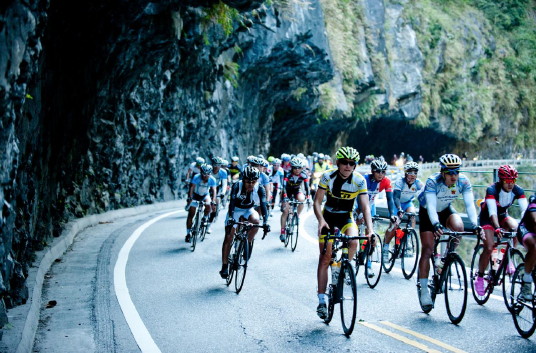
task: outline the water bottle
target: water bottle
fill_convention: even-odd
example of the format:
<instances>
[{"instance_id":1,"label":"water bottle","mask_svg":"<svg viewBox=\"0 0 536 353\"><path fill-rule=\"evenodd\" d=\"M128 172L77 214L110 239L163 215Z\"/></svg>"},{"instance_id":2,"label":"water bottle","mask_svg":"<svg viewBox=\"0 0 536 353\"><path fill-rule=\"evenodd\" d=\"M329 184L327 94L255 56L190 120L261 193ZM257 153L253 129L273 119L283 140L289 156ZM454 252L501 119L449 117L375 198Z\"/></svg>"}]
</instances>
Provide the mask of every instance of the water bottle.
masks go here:
<instances>
[{"instance_id":1,"label":"water bottle","mask_svg":"<svg viewBox=\"0 0 536 353\"><path fill-rule=\"evenodd\" d=\"M444 259L442 257L440 253L436 253L438 254L435 254L434 261L436 267L436 271L438 275L441 274L444 263Z\"/></svg>"},{"instance_id":2,"label":"water bottle","mask_svg":"<svg viewBox=\"0 0 536 353\"><path fill-rule=\"evenodd\" d=\"M497 266L500 267L501 264L505 254L506 250L504 247L500 247L498 250Z\"/></svg>"},{"instance_id":3,"label":"water bottle","mask_svg":"<svg viewBox=\"0 0 536 353\"><path fill-rule=\"evenodd\" d=\"M337 284L341 266L341 262L339 262L333 261L331 265L332 282L333 286Z\"/></svg>"},{"instance_id":4,"label":"water bottle","mask_svg":"<svg viewBox=\"0 0 536 353\"><path fill-rule=\"evenodd\" d=\"M498 254L499 253L497 247L493 248L491 257L492 261L492 269L496 271L499 267Z\"/></svg>"}]
</instances>

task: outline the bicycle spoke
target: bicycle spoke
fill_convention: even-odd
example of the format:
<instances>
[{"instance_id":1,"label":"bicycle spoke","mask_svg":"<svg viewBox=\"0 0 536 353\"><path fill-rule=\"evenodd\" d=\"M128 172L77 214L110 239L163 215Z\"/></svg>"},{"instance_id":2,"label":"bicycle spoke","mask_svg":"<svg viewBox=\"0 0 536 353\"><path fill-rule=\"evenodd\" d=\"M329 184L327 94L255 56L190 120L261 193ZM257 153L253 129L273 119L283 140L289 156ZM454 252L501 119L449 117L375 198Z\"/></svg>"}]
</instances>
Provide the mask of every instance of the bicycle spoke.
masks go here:
<instances>
[{"instance_id":1,"label":"bicycle spoke","mask_svg":"<svg viewBox=\"0 0 536 353\"><path fill-rule=\"evenodd\" d=\"M445 302L447 311L449 318L453 324L458 324L463 318L466 309L467 301L467 278L464 264L460 257L456 254L450 254L450 258L448 258L443 270L444 288Z\"/></svg>"},{"instance_id":2,"label":"bicycle spoke","mask_svg":"<svg viewBox=\"0 0 536 353\"><path fill-rule=\"evenodd\" d=\"M295 251L297 245L299 230L299 218L297 214L295 214L295 215L293 218L293 224L292 226L293 230L292 235L290 240L291 244L291 247L292 251Z\"/></svg>"},{"instance_id":3,"label":"bicycle spoke","mask_svg":"<svg viewBox=\"0 0 536 353\"><path fill-rule=\"evenodd\" d=\"M246 274L247 268L247 264L249 253L249 248L247 238L245 234L244 237L241 241L236 256L237 261L235 265L236 267L235 287L237 295L241 291L244 281Z\"/></svg>"},{"instance_id":4,"label":"bicycle spoke","mask_svg":"<svg viewBox=\"0 0 536 353\"><path fill-rule=\"evenodd\" d=\"M488 300L490 296L492 289L493 284L489 284L494 280L491 277L490 269L489 261L486 267L483 278L484 278L484 284L486 289L484 295L479 295L476 290L475 283L477 279L478 275L479 264L480 258L483 252L483 246L479 245L474 251L471 263L470 276L469 278L471 286L472 292L473 297L477 303L481 305L485 304Z\"/></svg>"},{"instance_id":5,"label":"bicycle spoke","mask_svg":"<svg viewBox=\"0 0 536 353\"><path fill-rule=\"evenodd\" d=\"M523 283L522 278L524 274L524 265L520 264L517 268L513 276L511 291L510 291L512 307L511 311L515 327L520 335L525 338L529 338L534 332L536 328L536 310L534 300L530 301L526 301L520 296ZM533 272L533 283L535 277ZM534 283L533 285L533 296L534 294Z\"/></svg>"},{"instance_id":6,"label":"bicycle spoke","mask_svg":"<svg viewBox=\"0 0 536 353\"><path fill-rule=\"evenodd\" d=\"M342 324L345 335L349 336L353 331L355 325L357 302L356 287L355 276L350 262L343 262L338 283L338 285L342 287L341 294L340 311Z\"/></svg>"},{"instance_id":7,"label":"bicycle spoke","mask_svg":"<svg viewBox=\"0 0 536 353\"><path fill-rule=\"evenodd\" d=\"M410 279L415 272L417 267L419 256L419 243L416 231L411 228L406 235L403 243L402 244L402 253L401 266L403 274L406 279Z\"/></svg>"},{"instance_id":8,"label":"bicycle spoke","mask_svg":"<svg viewBox=\"0 0 536 353\"><path fill-rule=\"evenodd\" d=\"M374 288L378 283L380 279L382 272L382 243L380 237L376 234L374 235L375 241L375 245L370 250L370 247L367 247L368 251L365 263L365 274L366 280L370 288Z\"/></svg>"}]
</instances>

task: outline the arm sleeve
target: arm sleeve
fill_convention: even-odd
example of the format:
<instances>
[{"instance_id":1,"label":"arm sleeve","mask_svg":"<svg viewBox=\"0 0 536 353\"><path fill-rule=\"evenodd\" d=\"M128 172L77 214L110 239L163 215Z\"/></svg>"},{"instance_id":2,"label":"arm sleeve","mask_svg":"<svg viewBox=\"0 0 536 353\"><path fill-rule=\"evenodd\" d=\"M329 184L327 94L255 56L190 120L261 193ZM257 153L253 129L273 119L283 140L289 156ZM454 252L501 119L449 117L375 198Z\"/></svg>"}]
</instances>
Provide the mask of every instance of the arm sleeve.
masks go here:
<instances>
[{"instance_id":1,"label":"arm sleeve","mask_svg":"<svg viewBox=\"0 0 536 353\"><path fill-rule=\"evenodd\" d=\"M222 185L220 193L222 194L226 194L225 193L227 189L228 181L228 176L227 173L225 178L222 178Z\"/></svg>"},{"instance_id":2,"label":"arm sleeve","mask_svg":"<svg viewBox=\"0 0 536 353\"><path fill-rule=\"evenodd\" d=\"M267 207L267 202L266 191L264 187L263 186L259 186L258 193L260 201L260 207L263 218L264 225L265 224L266 224L268 220Z\"/></svg>"},{"instance_id":3,"label":"arm sleeve","mask_svg":"<svg viewBox=\"0 0 536 353\"><path fill-rule=\"evenodd\" d=\"M472 191L468 191L463 193L463 197L466 209L467 215L473 226L474 227L478 226L477 218L477 214L475 205L474 200L474 196Z\"/></svg>"},{"instance_id":4,"label":"arm sleeve","mask_svg":"<svg viewBox=\"0 0 536 353\"><path fill-rule=\"evenodd\" d=\"M232 217L234 213L235 204L236 196L238 192L239 183L238 182L234 184L231 191L229 204L228 208L228 212L229 218L233 218Z\"/></svg>"},{"instance_id":5,"label":"arm sleeve","mask_svg":"<svg viewBox=\"0 0 536 353\"><path fill-rule=\"evenodd\" d=\"M305 179L303 184L304 184L305 191L305 195L308 196L310 195L310 191L309 184Z\"/></svg>"},{"instance_id":6,"label":"arm sleeve","mask_svg":"<svg viewBox=\"0 0 536 353\"><path fill-rule=\"evenodd\" d=\"M518 201L519 208L520 210L520 214L523 215L528 207L528 200L525 198L519 198Z\"/></svg>"},{"instance_id":7,"label":"arm sleeve","mask_svg":"<svg viewBox=\"0 0 536 353\"><path fill-rule=\"evenodd\" d=\"M432 225L434 225L439 222L439 218L438 217L436 203L437 205L437 195L434 193L428 192L425 194L426 202L426 206L429 218Z\"/></svg>"},{"instance_id":8,"label":"arm sleeve","mask_svg":"<svg viewBox=\"0 0 536 353\"><path fill-rule=\"evenodd\" d=\"M395 189L393 193L393 198L395 206L398 211L403 211L401 207L400 197L401 195L401 190Z\"/></svg>"},{"instance_id":9,"label":"arm sleeve","mask_svg":"<svg viewBox=\"0 0 536 353\"><path fill-rule=\"evenodd\" d=\"M497 216L497 207L495 198L486 198L486 200L485 200L488 211L488 213L490 217L493 215Z\"/></svg>"},{"instance_id":10,"label":"arm sleeve","mask_svg":"<svg viewBox=\"0 0 536 353\"><path fill-rule=\"evenodd\" d=\"M389 191L388 193L386 190L386 195L388 206L389 212L391 217L395 216L397 213L395 205L393 198L393 192Z\"/></svg>"}]
</instances>

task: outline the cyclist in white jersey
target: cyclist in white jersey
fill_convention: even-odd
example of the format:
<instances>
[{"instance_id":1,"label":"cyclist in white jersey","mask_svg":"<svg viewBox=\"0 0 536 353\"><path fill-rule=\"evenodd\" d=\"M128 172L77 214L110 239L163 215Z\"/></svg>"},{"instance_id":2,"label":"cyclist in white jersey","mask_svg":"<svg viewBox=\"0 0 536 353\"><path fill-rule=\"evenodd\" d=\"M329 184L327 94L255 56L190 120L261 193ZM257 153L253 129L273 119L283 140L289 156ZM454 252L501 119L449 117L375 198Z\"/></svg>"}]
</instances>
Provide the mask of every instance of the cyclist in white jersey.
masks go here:
<instances>
[{"instance_id":1,"label":"cyclist in white jersey","mask_svg":"<svg viewBox=\"0 0 536 353\"><path fill-rule=\"evenodd\" d=\"M186 177L186 181L190 182L195 175L200 173L200 166L205 162L204 158L200 157L197 157L195 162L190 163L190 164L187 171Z\"/></svg>"},{"instance_id":2,"label":"cyclist in white jersey","mask_svg":"<svg viewBox=\"0 0 536 353\"><path fill-rule=\"evenodd\" d=\"M208 217L212 209L211 205L215 204L212 200L216 198L216 180L211 176L212 170L212 166L207 164L202 164L200 168L200 174L195 175L192 179L189 190L187 203L189 204L189 209L187 219L187 234L185 240L186 242L190 242L190 238L191 228L193 224L193 219L200 201L205 204L204 215L204 221L208 221Z\"/></svg>"},{"instance_id":3,"label":"cyclist in white jersey","mask_svg":"<svg viewBox=\"0 0 536 353\"><path fill-rule=\"evenodd\" d=\"M419 218L420 237L422 245L421 256L419 263L419 280L421 287L421 304L424 309L431 308L433 304L428 289L428 277L430 266L430 259L433 251L434 237L441 237L444 227L454 231L464 231L464 225L460 216L452 206L452 202L461 195L464 201L466 212L473 229L481 238L485 235L477 222L477 216L472 188L470 181L464 174L460 174L460 168L462 164L460 157L454 154L444 154L439 160L441 170L428 178L423 192L418 197L420 203Z\"/></svg>"},{"instance_id":4,"label":"cyclist in white jersey","mask_svg":"<svg viewBox=\"0 0 536 353\"><path fill-rule=\"evenodd\" d=\"M228 175L226 171L221 167L226 164L221 157L215 157L212 159L213 165L213 170L212 175L215 179L217 184L216 191L217 196L215 200L215 205L210 215L209 224L207 228L207 233L210 235L211 231L210 227L216 215L216 209L219 205L224 196L227 191Z\"/></svg>"}]
</instances>

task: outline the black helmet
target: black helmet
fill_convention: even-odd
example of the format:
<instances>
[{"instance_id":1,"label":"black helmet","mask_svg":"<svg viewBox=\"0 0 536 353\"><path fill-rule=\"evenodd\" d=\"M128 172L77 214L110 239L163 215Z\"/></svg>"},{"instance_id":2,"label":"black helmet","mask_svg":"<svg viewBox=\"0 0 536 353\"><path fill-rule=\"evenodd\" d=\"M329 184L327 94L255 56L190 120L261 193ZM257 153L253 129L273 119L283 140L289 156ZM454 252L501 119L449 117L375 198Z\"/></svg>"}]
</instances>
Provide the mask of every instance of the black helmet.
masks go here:
<instances>
[{"instance_id":1,"label":"black helmet","mask_svg":"<svg viewBox=\"0 0 536 353\"><path fill-rule=\"evenodd\" d=\"M375 160L371 163L371 170L374 171L383 171L387 170L388 166L388 165L385 161L385 160L380 158Z\"/></svg>"},{"instance_id":2,"label":"black helmet","mask_svg":"<svg viewBox=\"0 0 536 353\"><path fill-rule=\"evenodd\" d=\"M243 170L243 172L242 174L244 179L252 180L256 180L259 179L260 175L260 171L256 167L248 166Z\"/></svg>"}]
</instances>

